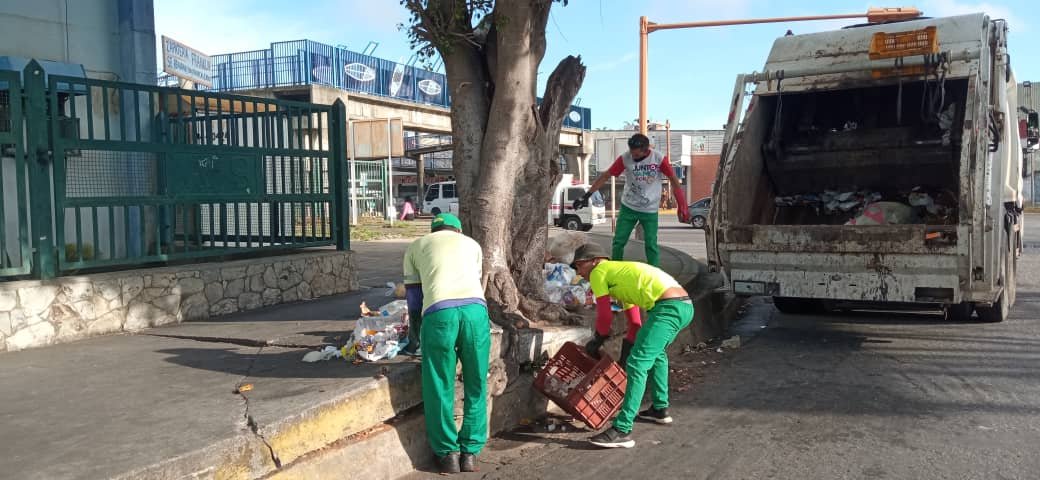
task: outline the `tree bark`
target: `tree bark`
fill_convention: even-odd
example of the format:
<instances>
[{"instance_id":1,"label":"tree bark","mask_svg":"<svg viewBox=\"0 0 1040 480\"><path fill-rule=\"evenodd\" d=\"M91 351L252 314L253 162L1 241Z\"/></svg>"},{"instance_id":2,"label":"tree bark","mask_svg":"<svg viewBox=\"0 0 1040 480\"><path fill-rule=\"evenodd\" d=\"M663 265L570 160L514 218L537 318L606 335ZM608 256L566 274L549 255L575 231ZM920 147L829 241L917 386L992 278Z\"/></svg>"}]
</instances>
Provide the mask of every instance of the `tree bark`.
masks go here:
<instances>
[{"instance_id":1,"label":"tree bark","mask_svg":"<svg viewBox=\"0 0 1040 480\"><path fill-rule=\"evenodd\" d=\"M561 61L549 78L541 105L536 104L537 72L546 48L545 30L553 0L514 0L497 2L489 13L491 24L485 37L467 23L472 14L456 15L459 2L405 2L413 12L422 7L417 26L422 27L420 38L457 38L446 44L432 43L444 60L449 90L452 94L453 166L460 198L460 215L465 232L483 246L485 292L494 322L510 328L527 326L531 323L575 320L563 307L546 302L542 270L548 229L546 214L555 185L559 180L559 136L564 118L583 81L586 70L579 57L570 56Z\"/></svg>"}]
</instances>

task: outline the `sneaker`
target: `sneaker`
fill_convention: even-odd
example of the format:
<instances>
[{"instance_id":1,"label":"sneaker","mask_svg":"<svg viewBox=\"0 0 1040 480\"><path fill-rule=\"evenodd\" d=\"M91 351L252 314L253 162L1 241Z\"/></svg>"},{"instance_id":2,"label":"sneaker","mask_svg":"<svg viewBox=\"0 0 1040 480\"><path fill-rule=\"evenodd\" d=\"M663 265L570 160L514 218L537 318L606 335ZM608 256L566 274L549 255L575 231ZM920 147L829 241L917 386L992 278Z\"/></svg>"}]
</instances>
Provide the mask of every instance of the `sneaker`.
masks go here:
<instances>
[{"instance_id":1,"label":"sneaker","mask_svg":"<svg viewBox=\"0 0 1040 480\"><path fill-rule=\"evenodd\" d=\"M669 414L667 408L663 409L657 409L652 407L648 409L638 413L637 417L640 419L653 422L659 424L669 424L673 422L672 418Z\"/></svg>"},{"instance_id":2,"label":"sneaker","mask_svg":"<svg viewBox=\"0 0 1040 480\"><path fill-rule=\"evenodd\" d=\"M443 474L451 474L460 473L460 452L453 452L436 459L439 472Z\"/></svg>"},{"instance_id":3,"label":"sneaker","mask_svg":"<svg viewBox=\"0 0 1040 480\"><path fill-rule=\"evenodd\" d=\"M410 350L406 348L402 349L400 353L403 355L411 357L420 358L422 357L421 347L414 350Z\"/></svg>"},{"instance_id":4,"label":"sneaker","mask_svg":"<svg viewBox=\"0 0 1040 480\"><path fill-rule=\"evenodd\" d=\"M590 438L589 441L594 445L605 448L632 448L636 444L629 434L623 433L612 427L603 432Z\"/></svg>"},{"instance_id":5,"label":"sneaker","mask_svg":"<svg viewBox=\"0 0 1040 480\"><path fill-rule=\"evenodd\" d=\"M460 468L462 472L478 472L479 470L476 464L476 455L468 453L462 453L460 459Z\"/></svg>"}]
</instances>

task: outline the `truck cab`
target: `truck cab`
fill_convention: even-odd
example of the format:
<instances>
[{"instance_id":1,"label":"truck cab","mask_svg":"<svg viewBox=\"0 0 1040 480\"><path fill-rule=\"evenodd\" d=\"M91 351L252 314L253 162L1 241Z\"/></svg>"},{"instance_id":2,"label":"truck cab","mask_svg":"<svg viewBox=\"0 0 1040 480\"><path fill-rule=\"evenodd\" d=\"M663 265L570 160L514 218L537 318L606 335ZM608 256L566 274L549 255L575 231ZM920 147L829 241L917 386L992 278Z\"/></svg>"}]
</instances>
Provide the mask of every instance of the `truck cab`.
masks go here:
<instances>
[{"instance_id":1,"label":"truck cab","mask_svg":"<svg viewBox=\"0 0 1040 480\"><path fill-rule=\"evenodd\" d=\"M1015 276L1022 243L1021 154L1016 116L1016 86L1007 53L1007 24L980 14L857 26L835 31L778 37L761 72L737 76L707 230L709 267L724 273L735 294L773 296L776 307L785 312L816 312L831 305L940 308L952 319L965 320L975 314L983 321L1003 321L1015 300Z\"/></svg>"}]
</instances>

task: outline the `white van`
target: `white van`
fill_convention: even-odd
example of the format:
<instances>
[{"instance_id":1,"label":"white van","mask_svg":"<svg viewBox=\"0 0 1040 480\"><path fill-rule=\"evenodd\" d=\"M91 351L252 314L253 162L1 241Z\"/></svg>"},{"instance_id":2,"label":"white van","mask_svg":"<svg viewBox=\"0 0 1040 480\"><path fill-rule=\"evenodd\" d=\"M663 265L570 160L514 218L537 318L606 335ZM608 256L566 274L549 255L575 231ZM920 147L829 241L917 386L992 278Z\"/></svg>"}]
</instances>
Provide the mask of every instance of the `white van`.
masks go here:
<instances>
[{"instance_id":1,"label":"white van","mask_svg":"<svg viewBox=\"0 0 1040 480\"><path fill-rule=\"evenodd\" d=\"M548 210L548 223L569 230L581 230L586 231L591 230L594 226L606 223L606 216L605 203L599 192L593 192L589 200L589 205L576 211L572 207L573 202L584 194L591 186L584 184L572 184L573 175L565 174L557 186L551 203ZM563 208L561 213L561 204Z\"/></svg>"},{"instance_id":2,"label":"white van","mask_svg":"<svg viewBox=\"0 0 1040 480\"><path fill-rule=\"evenodd\" d=\"M423 200L421 210L423 214L434 215L451 211L450 208L452 203L457 203L458 200L455 180L446 182L440 182L431 184L427 187L426 194Z\"/></svg>"}]
</instances>

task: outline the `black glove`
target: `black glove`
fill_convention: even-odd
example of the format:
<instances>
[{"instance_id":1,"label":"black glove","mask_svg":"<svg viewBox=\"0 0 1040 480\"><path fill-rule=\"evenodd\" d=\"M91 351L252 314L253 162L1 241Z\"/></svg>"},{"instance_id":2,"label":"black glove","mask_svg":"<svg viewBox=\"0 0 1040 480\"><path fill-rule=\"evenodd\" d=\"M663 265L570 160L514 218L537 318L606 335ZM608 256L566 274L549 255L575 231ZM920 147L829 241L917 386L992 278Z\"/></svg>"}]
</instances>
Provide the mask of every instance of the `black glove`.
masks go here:
<instances>
[{"instance_id":1,"label":"black glove","mask_svg":"<svg viewBox=\"0 0 1040 480\"><path fill-rule=\"evenodd\" d=\"M609 337L607 336L603 336L595 332L594 338L585 345L586 353L594 358L600 358L600 355L599 351L605 342Z\"/></svg>"},{"instance_id":2,"label":"black glove","mask_svg":"<svg viewBox=\"0 0 1040 480\"><path fill-rule=\"evenodd\" d=\"M625 369L627 362L629 356L633 347L634 347L634 343L629 341L627 339L622 341L620 356L617 363L621 366L622 369Z\"/></svg>"},{"instance_id":3,"label":"black glove","mask_svg":"<svg viewBox=\"0 0 1040 480\"><path fill-rule=\"evenodd\" d=\"M591 192L587 192L573 202L572 207L576 210L589 206L589 200L591 196Z\"/></svg>"}]
</instances>

